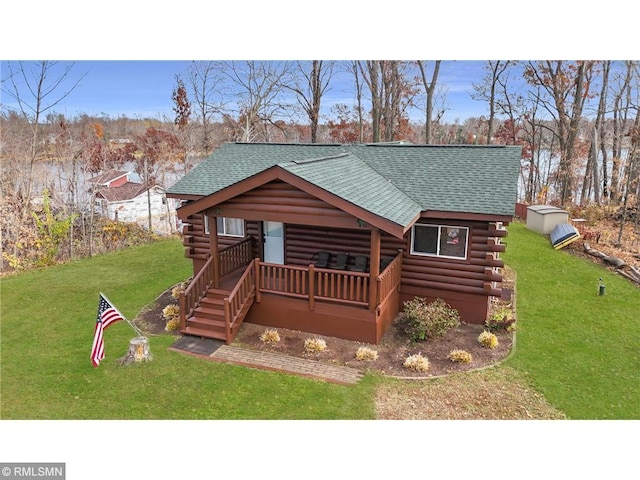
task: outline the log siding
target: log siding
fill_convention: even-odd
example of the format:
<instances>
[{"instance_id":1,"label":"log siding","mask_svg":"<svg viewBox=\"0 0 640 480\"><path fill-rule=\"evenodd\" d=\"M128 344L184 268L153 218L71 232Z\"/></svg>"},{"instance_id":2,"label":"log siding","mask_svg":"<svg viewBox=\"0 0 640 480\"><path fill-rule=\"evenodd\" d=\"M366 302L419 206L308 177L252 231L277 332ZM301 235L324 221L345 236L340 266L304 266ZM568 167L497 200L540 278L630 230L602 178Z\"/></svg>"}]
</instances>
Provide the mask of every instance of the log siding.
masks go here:
<instances>
[{"instance_id":1,"label":"log siding","mask_svg":"<svg viewBox=\"0 0 640 480\"><path fill-rule=\"evenodd\" d=\"M358 228L363 222L358 223L358 218L311 195L291 185L281 181L275 180L221 203L215 207L216 211L220 216L240 218L257 221L273 221L314 226L329 226L343 228ZM362 228L372 229L374 227L364 226Z\"/></svg>"},{"instance_id":2,"label":"log siding","mask_svg":"<svg viewBox=\"0 0 640 480\"><path fill-rule=\"evenodd\" d=\"M452 225L469 228L467 259L458 259L410 254L412 237L409 233L406 238L405 254L403 261L402 286L414 287L413 292L417 289L428 290L433 289L480 295L501 296L501 290L498 286L503 279L498 269L502 264L498 256L505 248L500 239L506 235L506 231L502 229L494 223L484 222L457 222ZM423 219L420 223L425 223L438 225L446 222Z\"/></svg>"}]
</instances>

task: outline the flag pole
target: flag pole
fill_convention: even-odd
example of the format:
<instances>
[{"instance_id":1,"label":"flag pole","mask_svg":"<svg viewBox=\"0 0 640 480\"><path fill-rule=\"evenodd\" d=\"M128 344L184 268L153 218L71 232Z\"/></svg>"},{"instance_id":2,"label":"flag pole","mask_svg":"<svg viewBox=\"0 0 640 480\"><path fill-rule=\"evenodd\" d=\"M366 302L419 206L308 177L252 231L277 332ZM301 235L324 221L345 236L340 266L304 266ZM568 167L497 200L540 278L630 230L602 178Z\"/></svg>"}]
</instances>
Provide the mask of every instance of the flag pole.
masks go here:
<instances>
[{"instance_id":1,"label":"flag pole","mask_svg":"<svg viewBox=\"0 0 640 480\"><path fill-rule=\"evenodd\" d=\"M119 314L131 327L136 333L139 337L144 337L144 335L130 322L108 298L104 293L100 292L100 296L101 294L107 301Z\"/></svg>"}]
</instances>

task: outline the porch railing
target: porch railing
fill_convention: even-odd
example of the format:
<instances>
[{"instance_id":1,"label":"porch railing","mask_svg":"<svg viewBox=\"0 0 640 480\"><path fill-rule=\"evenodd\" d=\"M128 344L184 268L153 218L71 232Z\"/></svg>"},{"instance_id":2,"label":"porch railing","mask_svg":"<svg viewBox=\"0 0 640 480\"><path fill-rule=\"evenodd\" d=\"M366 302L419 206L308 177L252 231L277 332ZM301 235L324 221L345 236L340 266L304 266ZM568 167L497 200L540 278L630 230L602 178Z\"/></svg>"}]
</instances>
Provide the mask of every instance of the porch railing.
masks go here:
<instances>
[{"instance_id":1,"label":"porch railing","mask_svg":"<svg viewBox=\"0 0 640 480\"><path fill-rule=\"evenodd\" d=\"M356 305L367 306L369 298L369 279L370 275L366 273L324 269L314 269L312 264L310 267L310 276L313 276L315 287L315 299L334 301L341 303Z\"/></svg>"},{"instance_id":2,"label":"porch railing","mask_svg":"<svg viewBox=\"0 0 640 480\"><path fill-rule=\"evenodd\" d=\"M186 328L186 318L189 317L212 285L214 280L214 267L213 256L211 256L202 268L188 285L184 292L181 293L179 298L180 314L180 329L183 330Z\"/></svg>"},{"instance_id":3,"label":"porch railing","mask_svg":"<svg viewBox=\"0 0 640 480\"><path fill-rule=\"evenodd\" d=\"M232 330L235 325L248 310L251 303L256 296L256 277L255 272L256 264L260 264L258 259L250 262L248 266L232 291L224 300L225 324L227 341L230 342L233 337Z\"/></svg>"},{"instance_id":4,"label":"porch railing","mask_svg":"<svg viewBox=\"0 0 640 480\"><path fill-rule=\"evenodd\" d=\"M265 263L255 259L250 259L251 247L250 238L236 244L220 252L221 256L225 252L227 273L248 264L248 266L230 294L224 301L226 330L228 339L235 323L248 309L248 303L259 297L260 293L270 293L308 300L310 310L314 309L316 300L327 301L342 304L367 307L369 303L371 274L359 272L316 268L313 264L306 267ZM213 283L214 275L212 256L180 296L180 317L181 329L186 329L186 321ZM401 281L402 253L399 253L394 259L375 279L377 284L375 300L375 305L381 305L394 291Z\"/></svg>"},{"instance_id":5,"label":"porch railing","mask_svg":"<svg viewBox=\"0 0 640 480\"><path fill-rule=\"evenodd\" d=\"M393 291L397 288L401 281L402 257L402 253L401 251L385 269L385 270L378 275L376 279L378 286L377 290L378 292L377 305L382 304Z\"/></svg>"},{"instance_id":6,"label":"porch railing","mask_svg":"<svg viewBox=\"0 0 640 480\"><path fill-rule=\"evenodd\" d=\"M267 293L272 293L285 296L307 299L310 305L310 309L314 308L316 300L332 301L338 303L362 306L368 305L369 287L369 274L365 273L315 268L313 264L308 267L264 263L260 262L260 292Z\"/></svg>"},{"instance_id":7,"label":"porch railing","mask_svg":"<svg viewBox=\"0 0 640 480\"><path fill-rule=\"evenodd\" d=\"M252 251L253 250L252 237L247 237L242 241L220 250L219 255L220 270L219 274L221 277L238 269L248 264L253 260Z\"/></svg>"},{"instance_id":8,"label":"porch railing","mask_svg":"<svg viewBox=\"0 0 640 480\"><path fill-rule=\"evenodd\" d=\"M261 292L271 293L300 298L305 298L309 296L308 279L307 268L303 267L265 263L260 262L260 288Z\"/></svg>"}]
</instances>

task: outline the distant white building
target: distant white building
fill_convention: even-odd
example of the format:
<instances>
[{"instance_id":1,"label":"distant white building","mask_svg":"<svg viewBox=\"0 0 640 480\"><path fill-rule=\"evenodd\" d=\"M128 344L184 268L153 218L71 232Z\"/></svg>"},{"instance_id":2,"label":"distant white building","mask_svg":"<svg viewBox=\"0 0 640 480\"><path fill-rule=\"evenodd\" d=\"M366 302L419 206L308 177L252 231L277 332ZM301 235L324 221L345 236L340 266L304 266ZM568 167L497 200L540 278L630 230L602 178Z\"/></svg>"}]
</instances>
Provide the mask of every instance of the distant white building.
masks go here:
<instances>
[{"instance_id":1,"label":"distant white building","mask_svg":"<svg viewBox=\"0 0 640 480\"><path fill-rule=\"evenodd\" d=\"M112 220L139 224L143 228L148 229L149 221L149 209L151 213L152 229L155 233L162 235L169 235L176 232L176 201L172 199L167 199L164 188L158 185L148 187L141 183L127 181L130 172L110 171L88 180L96 186L95 193L95 206L98 213Z\"/></svg>"}]
</instances>

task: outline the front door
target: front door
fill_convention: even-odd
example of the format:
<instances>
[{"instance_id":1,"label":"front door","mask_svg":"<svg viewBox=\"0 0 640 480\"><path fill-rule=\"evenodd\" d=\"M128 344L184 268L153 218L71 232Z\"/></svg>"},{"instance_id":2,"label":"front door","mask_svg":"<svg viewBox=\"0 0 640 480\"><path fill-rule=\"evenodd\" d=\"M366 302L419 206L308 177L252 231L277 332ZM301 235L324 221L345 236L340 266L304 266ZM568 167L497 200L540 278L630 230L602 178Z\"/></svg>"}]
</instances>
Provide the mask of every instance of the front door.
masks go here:
<instances>
[{"instance_id":1,"label":"front door","mask_svg":"<svg viewBox=\"0 0 640 480\"><path fill-rule=\"evenodd\" d=\"M284 224L279 222L265 221L263 223L264 245L264 263L284 264Z\"/></svg>"}]
</instances>

